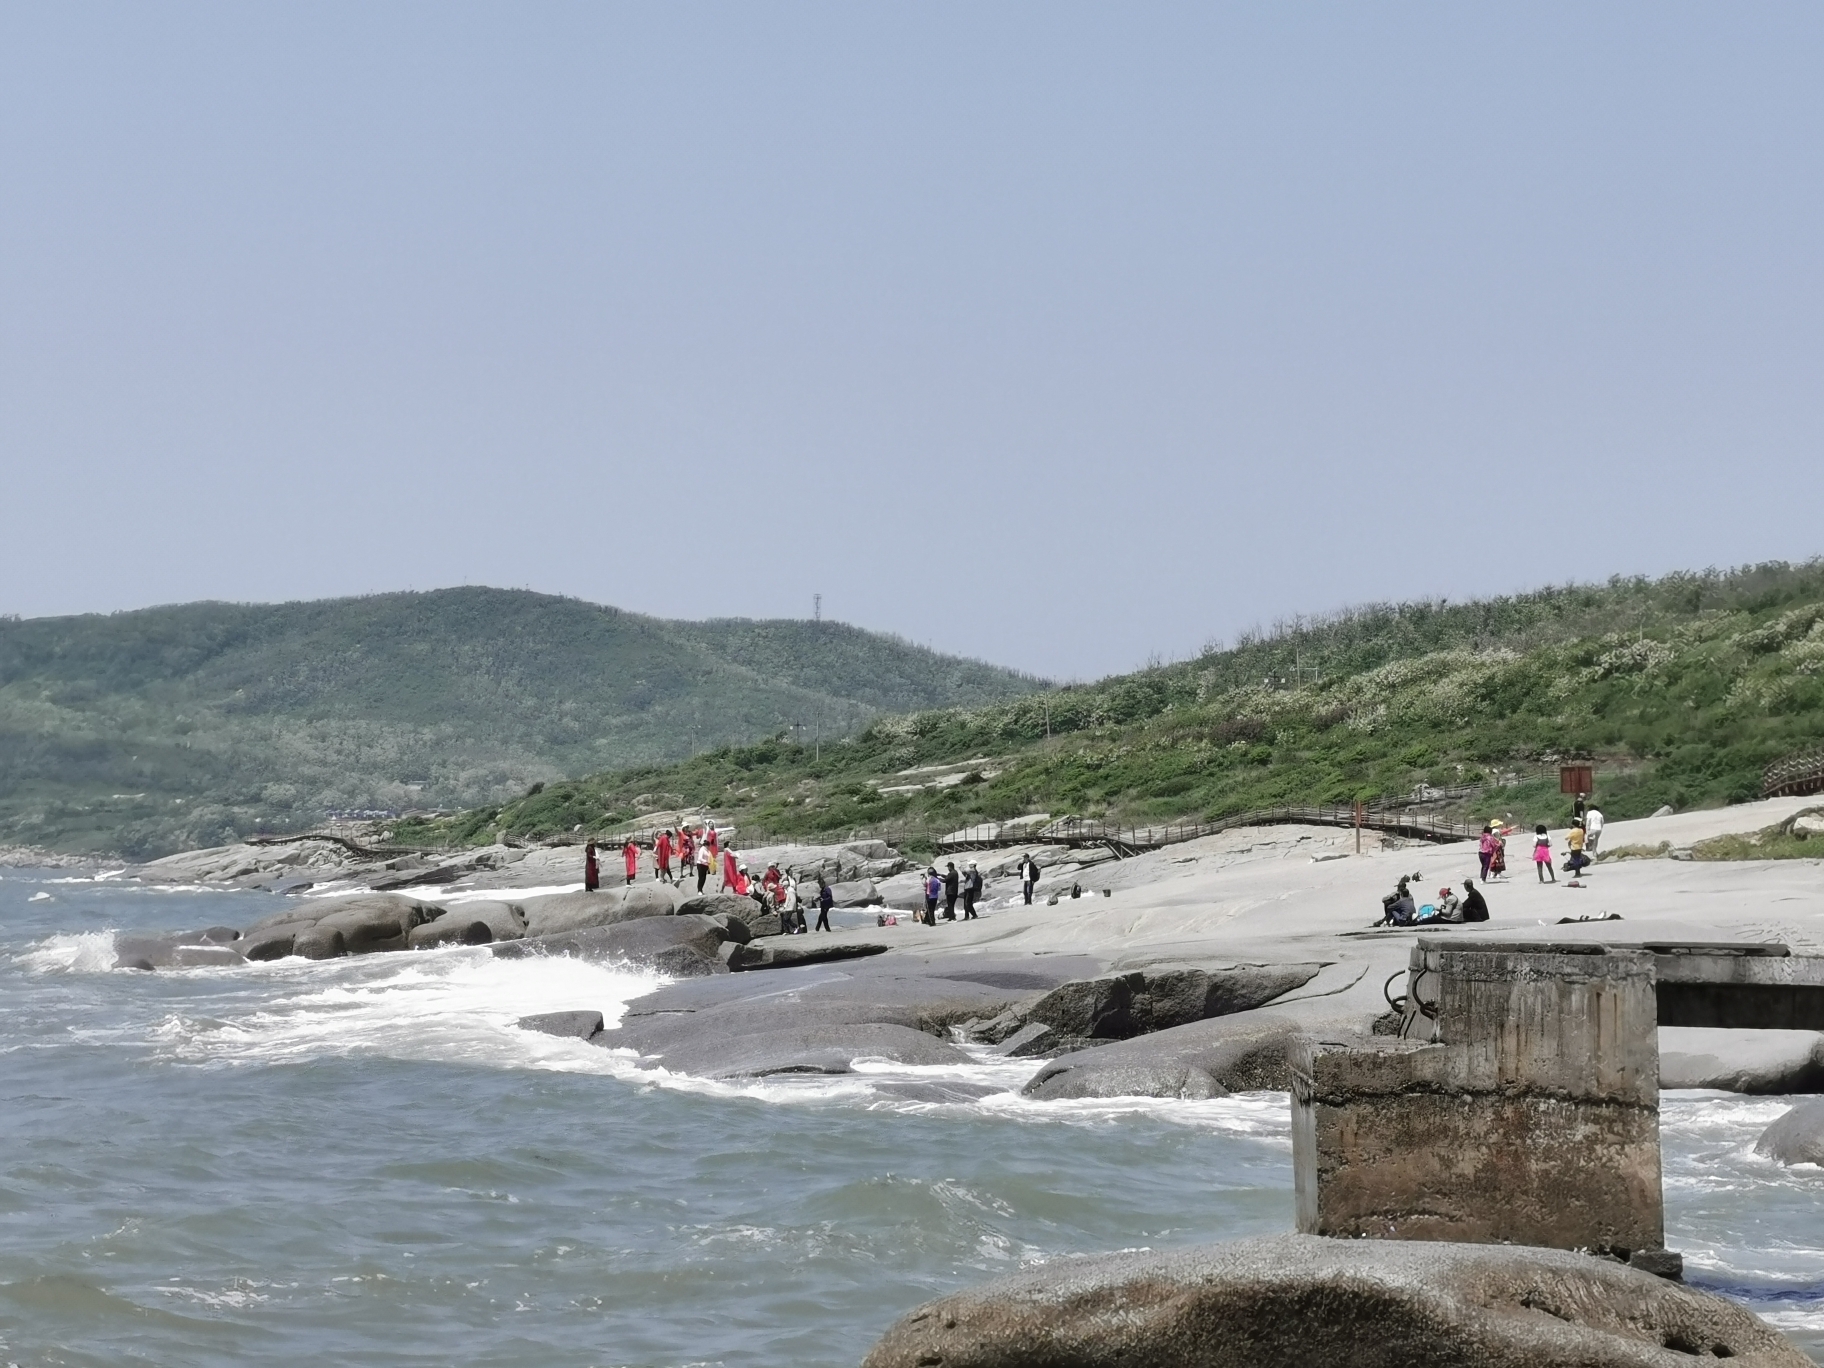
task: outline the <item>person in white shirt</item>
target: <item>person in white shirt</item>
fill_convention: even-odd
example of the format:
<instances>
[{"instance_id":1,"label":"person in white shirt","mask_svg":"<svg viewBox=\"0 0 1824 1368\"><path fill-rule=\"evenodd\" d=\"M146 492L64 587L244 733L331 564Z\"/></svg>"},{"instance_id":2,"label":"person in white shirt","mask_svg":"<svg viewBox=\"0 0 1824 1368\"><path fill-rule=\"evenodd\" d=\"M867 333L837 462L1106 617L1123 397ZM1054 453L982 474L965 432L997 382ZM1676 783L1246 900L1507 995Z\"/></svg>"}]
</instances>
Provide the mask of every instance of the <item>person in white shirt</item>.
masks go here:
<instances>
[{"instance_id":1,"label":"person in white shirt","mask_svg":"<svg viewBox=\"0 0 1824 1368\"><path fill-rule=\"evenodd\" d=\"M1592 857L1596 854L1603 828L1604 820L1602 813L1592 804L1586 811L1584 819L1585 841L1585 852Z\"/></svg>"}]
</instances>

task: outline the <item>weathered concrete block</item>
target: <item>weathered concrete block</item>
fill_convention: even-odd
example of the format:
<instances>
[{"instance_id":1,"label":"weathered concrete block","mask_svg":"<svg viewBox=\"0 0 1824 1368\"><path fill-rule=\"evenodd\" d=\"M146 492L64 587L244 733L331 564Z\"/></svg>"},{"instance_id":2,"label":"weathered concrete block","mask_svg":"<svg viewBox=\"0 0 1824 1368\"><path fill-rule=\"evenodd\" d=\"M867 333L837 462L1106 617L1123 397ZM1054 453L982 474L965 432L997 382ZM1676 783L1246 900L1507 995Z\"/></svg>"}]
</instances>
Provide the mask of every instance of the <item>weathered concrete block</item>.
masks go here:
<instances>
[{"instance_id":1,"label":"weathered concrete block","mask_svg":"<svg viewBox=\"0 0 1824 1368\"><path fill-rule=\"evenodd\" d=\"M1312 1234L1527 1244L1630 1252L1663 1247L1654 955L1644 950L1609 951L1605 946L1451 941L1422 937L1412 952L1404 1038L1372 1037L1352 1046L1306 1042L1294 1056L1293 1130L1298 1228Z\"/></svg>"}]
</instances>

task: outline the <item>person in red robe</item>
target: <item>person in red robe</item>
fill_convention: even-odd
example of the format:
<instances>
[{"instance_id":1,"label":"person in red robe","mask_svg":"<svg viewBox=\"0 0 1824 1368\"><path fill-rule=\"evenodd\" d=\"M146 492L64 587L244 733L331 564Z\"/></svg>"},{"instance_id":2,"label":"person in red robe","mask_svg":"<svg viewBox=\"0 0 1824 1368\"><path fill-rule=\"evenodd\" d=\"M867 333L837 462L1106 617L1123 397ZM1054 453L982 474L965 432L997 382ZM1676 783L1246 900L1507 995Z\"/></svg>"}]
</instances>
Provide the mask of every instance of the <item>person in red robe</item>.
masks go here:
<instances>
[{"instance_id":1,"label":"person in red robe","mask_svg":"<svg viewBox=\"0 0 1824 1368\"><path fill-rule=\"evenodd\" d=\"M680 827L678 835L678 860L681 874L687 878L694 861L694 835L688 827Z\"/></svg>"},{"instance_id":2,"label":"person in red robe","mask_svg":"<svg viewBox=\"0 0 1824 1368\"><path fill-rule=\"evenodd\" d=\"M701 839L707 847L712 866L717 865L719 853L719 835L713 825L707 825L704 830Z\"/></svg>"},{"instance_id":3,"label":"person in red robe","mask_svg":"<svg viewBox=\"0 0 1824 1368\"><path fill-rule=\"evenodd\" d=\"M722 890L739 892L740 876L736 854L732 849L723 852Z\"/></svg>"},{"instance_id":4,"label":"person in red robe","mask_svg":"<svg viewBox=\"0 0 1824 1368\"><path fill-rule=\"evenodd\" d=\"M668 883L672 881L671 871L672 835L671 830L667 829L660 833L655 846L655 859L658 877Z\"/></svg>"},{"instance_id":5,"label":"person in red robe","mask_svg":"<svg viewBox=\"0 0 1824 1368\"><path fill-rule=\"evenodd\" d=\"M587 891L596 891L599 887L599 870L596 843L592 840L586 843L585 852L585 887Z\"/></svg>"},{"instance_id":6,"label":"person in red robe","mask_svg":"<svg viewBox=\"0 0 1824 1368\"><path fill-rule=\"evenodd\" d=\"M637 873L639 854L639 848L636 842L630 838L625 844L623 852L624 858L627 884L631 885L635 880Z\"/></svg>"},{"instance_id":7,"label":"person in red robe","mask_svg":"<svg viewBox=\"0 0 1824 1368\"><path fill-rule=\"evenodd\" d=\"M769 898L776 908L782 905L781 889L782 877L777 862L769 864L762 880L762 884Z\"/></svg>"}]
</instances>

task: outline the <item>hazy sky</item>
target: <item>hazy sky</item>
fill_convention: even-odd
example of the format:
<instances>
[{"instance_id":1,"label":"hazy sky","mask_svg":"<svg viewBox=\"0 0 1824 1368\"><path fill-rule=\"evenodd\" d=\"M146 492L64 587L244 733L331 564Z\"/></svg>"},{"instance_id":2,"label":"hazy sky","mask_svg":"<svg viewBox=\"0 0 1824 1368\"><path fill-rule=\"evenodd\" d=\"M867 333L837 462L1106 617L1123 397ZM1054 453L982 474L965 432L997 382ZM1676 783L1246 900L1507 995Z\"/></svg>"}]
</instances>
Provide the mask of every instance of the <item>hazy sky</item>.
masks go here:
<instances>
[{"instance_id":1,"label":"hazy sky","mask_svg":"<svg viewBox=\"0 0 1824 1368\"><path fill-rule=\"evenodd\" d=\"M671 616L807 616L820 590L827 615L1059 677L1088 677L1193 650L1257 621L1369 599L1475 593L1824 552L1824 6L1620 5L517 4L77 5L0 7L0 611L39 615L205 598L284 599L464 583L528 586Z\"/></svg>"}]
</instances>

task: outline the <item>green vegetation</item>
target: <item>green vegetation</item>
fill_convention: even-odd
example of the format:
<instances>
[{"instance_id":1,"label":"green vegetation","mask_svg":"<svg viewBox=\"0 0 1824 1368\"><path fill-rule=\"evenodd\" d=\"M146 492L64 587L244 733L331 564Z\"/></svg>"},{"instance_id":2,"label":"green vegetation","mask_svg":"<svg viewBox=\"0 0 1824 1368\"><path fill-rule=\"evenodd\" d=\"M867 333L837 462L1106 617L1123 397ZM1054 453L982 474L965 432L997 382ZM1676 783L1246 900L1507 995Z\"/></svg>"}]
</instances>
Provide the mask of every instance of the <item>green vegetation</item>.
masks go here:
<instances>
[{"instance_id":1,"label":"green vegetation","mask_svg":"<svg viewBox=\"0 0 1824 1368\"><path fill-rule=\"evenodd\" d=\"M1492 805L1523 820L1562 820L1566 802L1537 767L1564 757L1595 759L1604 811L1614 818L1756 798L1766 762L1824 739L1824 561L1561 588L1480 602L1382 605L1250 634L1233 648L1084 687L878 719L844 742L817 750L782 732L756 744L720 746L678 764L604 772L448 820L401 824L397 836L429 843L487 841L502 833L529 839L629 825L644 811L705 804L769 835L813 837L902 828L935 831L1037 811L1137 821L1219 815L1280 803L1338 802L1408 795L1417 784L1505 783Z\"/></svg>"},{"instance_id":2,"label":"green vegetation","mask_svg":"<svg viewBox=\"0 0 1824 1368\"><path fill-rule=\"evenodd\" d=\"M1824 808L1815 808L1751 834L1729 834L1697 843L1691 849L1692 859L1708 861L1783 859L1797 858L1824 859L1824 835L1794 826L1800 817L1817 818Z\"/></svg>"},{"instance_id":3,"label":"green vegetation","mask_svg":"<svg viewBox=\"0 0 1824 1368\"><path fill-rule=\"evenodd\" d=\"M468 588L282 605L201 603L102 616L0 621L0 841L143 856L230 840L256 829L295 830L321 823L326 809L457 808L522 794L529 784L610 767L662 762L783 732L814 742L849 734L883 712L1010 699L1043 687L1043 682L835 623L796 621L669 622L543 594Z\"/></svg>"}]
</instances>

